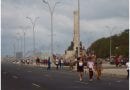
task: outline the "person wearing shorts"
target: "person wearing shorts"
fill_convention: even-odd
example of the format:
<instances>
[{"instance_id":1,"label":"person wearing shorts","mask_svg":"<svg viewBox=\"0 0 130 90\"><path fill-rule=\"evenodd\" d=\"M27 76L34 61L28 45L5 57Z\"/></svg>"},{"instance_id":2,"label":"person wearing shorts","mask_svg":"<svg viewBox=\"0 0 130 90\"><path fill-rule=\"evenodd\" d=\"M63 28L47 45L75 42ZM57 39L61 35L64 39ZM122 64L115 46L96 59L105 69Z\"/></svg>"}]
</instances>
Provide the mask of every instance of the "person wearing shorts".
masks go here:
<instances>
[{"instance_id":1,"label":"person wearing shorts","mask_svg":"<svg viewBox=\"0 0 130 90\"><path fill-rule=\"evenodd\" d=\"M77 71L79 74L80 81L82 81L83 77L84 67L83 59L80 57L78 57L77 60Z\"/></svg>"},{"instance_id":2,"label":"person wearing shorts","mask_svg":"<svg viewBox=\"0 0 130 90\"><path fill-rule=\"evenodd\" d=\"M90 56L87 63L87 66L89 70L89 81L93 81L93 76L94 66L94 62Z\"/></svg>"}]
</instances>

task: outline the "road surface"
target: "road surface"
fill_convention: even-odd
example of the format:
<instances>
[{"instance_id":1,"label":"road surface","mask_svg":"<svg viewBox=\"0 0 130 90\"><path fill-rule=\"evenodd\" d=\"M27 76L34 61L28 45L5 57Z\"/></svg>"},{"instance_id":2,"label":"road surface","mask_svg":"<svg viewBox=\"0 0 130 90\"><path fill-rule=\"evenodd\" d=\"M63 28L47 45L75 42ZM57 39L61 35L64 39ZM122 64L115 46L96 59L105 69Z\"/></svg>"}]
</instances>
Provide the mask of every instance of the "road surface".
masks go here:
<instances>
[{"instance_id":1,"label":"road surface","mask_svg":"<svg viewBox=\"0 0 130 90\"><path fill-rule=\"evenodd\" d=\"M66 70L56 70L53 68L52 70L48 71L47 72L46 68L40 67L35 67L31 66L14 64L8 63L2 63L1 66L1 83L2 90L129 90L129 82L127 79L123 78L117 78L109 76L103 76L101 80L96 80L95 78L93 82L89 82L88 77L88 75L84 75L84 79L81 83L79 80L77 72Z\"/></svg>"}]
</instances>

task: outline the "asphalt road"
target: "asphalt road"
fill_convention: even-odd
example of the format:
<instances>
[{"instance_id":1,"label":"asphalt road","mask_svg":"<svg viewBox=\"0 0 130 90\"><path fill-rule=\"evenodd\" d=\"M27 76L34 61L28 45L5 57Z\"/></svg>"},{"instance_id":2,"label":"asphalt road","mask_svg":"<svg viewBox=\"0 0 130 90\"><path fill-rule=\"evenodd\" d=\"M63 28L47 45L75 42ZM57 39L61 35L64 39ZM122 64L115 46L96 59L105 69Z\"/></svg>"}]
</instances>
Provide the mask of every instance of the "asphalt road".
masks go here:
<instances>
[{"instance_id":1,"label":"asphalt road","mask_svg":"<svg viewBox=\"0 0 130 90\"><path fill-rule=\"evenodd\" d=\"M47 72L46 68L40 67L36 67L21 65L12 64L2 63L1 66L1 90L129 90L129 82L127 79L123 78L118 78L107 76L103 76L101 80L96 80L95 78L93 82L89 82L88 77L88 75L84 75L84 80L81 82L79 81L78 74L77 72L65 70L56 70L53 68L52 70L48 71Z\"/></svg>"}]
</instances>

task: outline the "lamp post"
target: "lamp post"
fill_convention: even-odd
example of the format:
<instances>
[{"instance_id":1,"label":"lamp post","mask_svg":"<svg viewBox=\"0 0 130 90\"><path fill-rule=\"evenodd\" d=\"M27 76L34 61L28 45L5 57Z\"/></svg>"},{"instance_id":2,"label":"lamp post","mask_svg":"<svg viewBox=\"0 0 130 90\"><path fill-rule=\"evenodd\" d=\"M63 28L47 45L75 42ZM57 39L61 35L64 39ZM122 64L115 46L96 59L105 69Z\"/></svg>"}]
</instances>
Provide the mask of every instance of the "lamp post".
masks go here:
<instances>
[{"instance_id":1,"label":"lamp post","mask_svg":"<svg viewBox=\"0 0 130 90\"><path fill-rule=\"evenodd\" d=\"M119 55L118 51L119 47L120 46L116 46L115 49L116 50L115 55Z\"/></svg>"},{"instance_id":2,"label":"lamp post","mask_svg":"<svg viewBox=\"0 0 130 90\"><path fill-rule=\"evenodd\" d=\"M37 19L39 19L39 17L35 17L34 21L33 22L32 18L28 17L25 18L29 19L32 25L33 33L33 54L35 57L35 27Z\"/></svg>"},{"instance_id":3,"label":"lamp post","mask_svg":"<svg viewBox=\"0 0 130 90\"><path fill-rule=\"evenodd\" d=\"M78 34L79 32L78 44L78 58L80 55L80 1L78 0L78 32L79 30Z\"/></svg>"},{"instance_id":4,"label":"lamp post","mask_svg":"<svg viewBox=\"0 0 130 90\"><path fill-rule=\"evenodd\" d=\"M56 5L60 3L61 2L55 2L53 7L51 7L49 2L44 0L42 0L44 4L46 4L48 6L51 18L51 61L53 58L53 16Z\"/></svg>"},{"instance_id":5,"label":"lamp post","mask_svg":"<svg viewBox=\"0 0 130 90\"><path fill-rule=\"evenodd\" d=\"M20 38L20 33L16 33L17 43L17 52L20 52L20 40L19 42Z\"/></svg>"},{"instance_id":6,"label":"lamp post","mask_svg":"<svg viewBox=\"0 0 130 90\"><path fill-rule=\"evenodd\" d=\"M14 41L13 45L14 57L15 59L16 55L16 45Z\"/></svg>"},{"instance_id":7,"label":"lamp post","mask_svg":"<svg viewBox=\"0 0 130 90\"><path fill-rule=\"evenodd\" d=\"M106 28L110 29L110 37L110 41L109 39L110 43L109 46L110 46L109 50L110 56L109 57L111 60L112 52L112 33L115 28L116 27L111 28L111 30L109 26L106 26Z\"/></svg>"},{"instance_id":8,"label":"lamp post","mask_svg":"<svg viewBox=\"0 0 130 90\"><path fill-rule=\"evenodd\" d=\"M24 52L24 59L25 57L25 36L26 34L24 30L23 29L24 37L24 49L23 54Z\"/></svg>"},{"instance_id":9,"label":"lamp post","mask_svg":"<svg viewBox=\"0 0 130 90\"><path fill-rule=\"evenodd\" d=\"M23 34L23 56L25 59L25 49L26 51L25 44L26 42L25 41L26 31L23 29L22 28Z\"/></svg>"},{"instance_id":10,"label":"lamp post","mask_svg":"<svg viewBox=\"0 0 130 90\"><path fill-rule=\"evenodd\" d=\"M111 58L111 38L112 32L110 30L110 60Z\"/></svg>"}]
</instances>

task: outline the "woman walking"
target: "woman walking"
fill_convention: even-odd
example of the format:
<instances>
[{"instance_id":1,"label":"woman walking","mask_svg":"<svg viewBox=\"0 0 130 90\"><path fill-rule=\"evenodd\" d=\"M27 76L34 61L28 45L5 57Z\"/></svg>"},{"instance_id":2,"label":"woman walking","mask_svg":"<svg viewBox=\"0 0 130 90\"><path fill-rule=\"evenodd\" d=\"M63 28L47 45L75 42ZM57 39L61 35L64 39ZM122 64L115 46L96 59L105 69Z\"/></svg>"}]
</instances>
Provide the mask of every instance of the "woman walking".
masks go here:
<instances>
[{"instance_id":1,"label":"woman walking","mask_svg":"<svg viewBox=\"0 0 130 90\"><path fill-rule=\"evenodd\" d=\"M78 57L77 60L77 71L79 74L79 80L82 81L83 77L84 66L83 59L80 57Z\"/></svg>"},{"instance_id":2,"label":"woman walking","mask_svg":"<svg viewBox=\"0 0 130 90\"><path fill-rule=\"evenodd\" d=\"M94 65L94 60L93 62L92 57L88 57L87 68L88 66L89 72L89 81L93 81L93 77Z\"/></svg>"}]
</instances>

